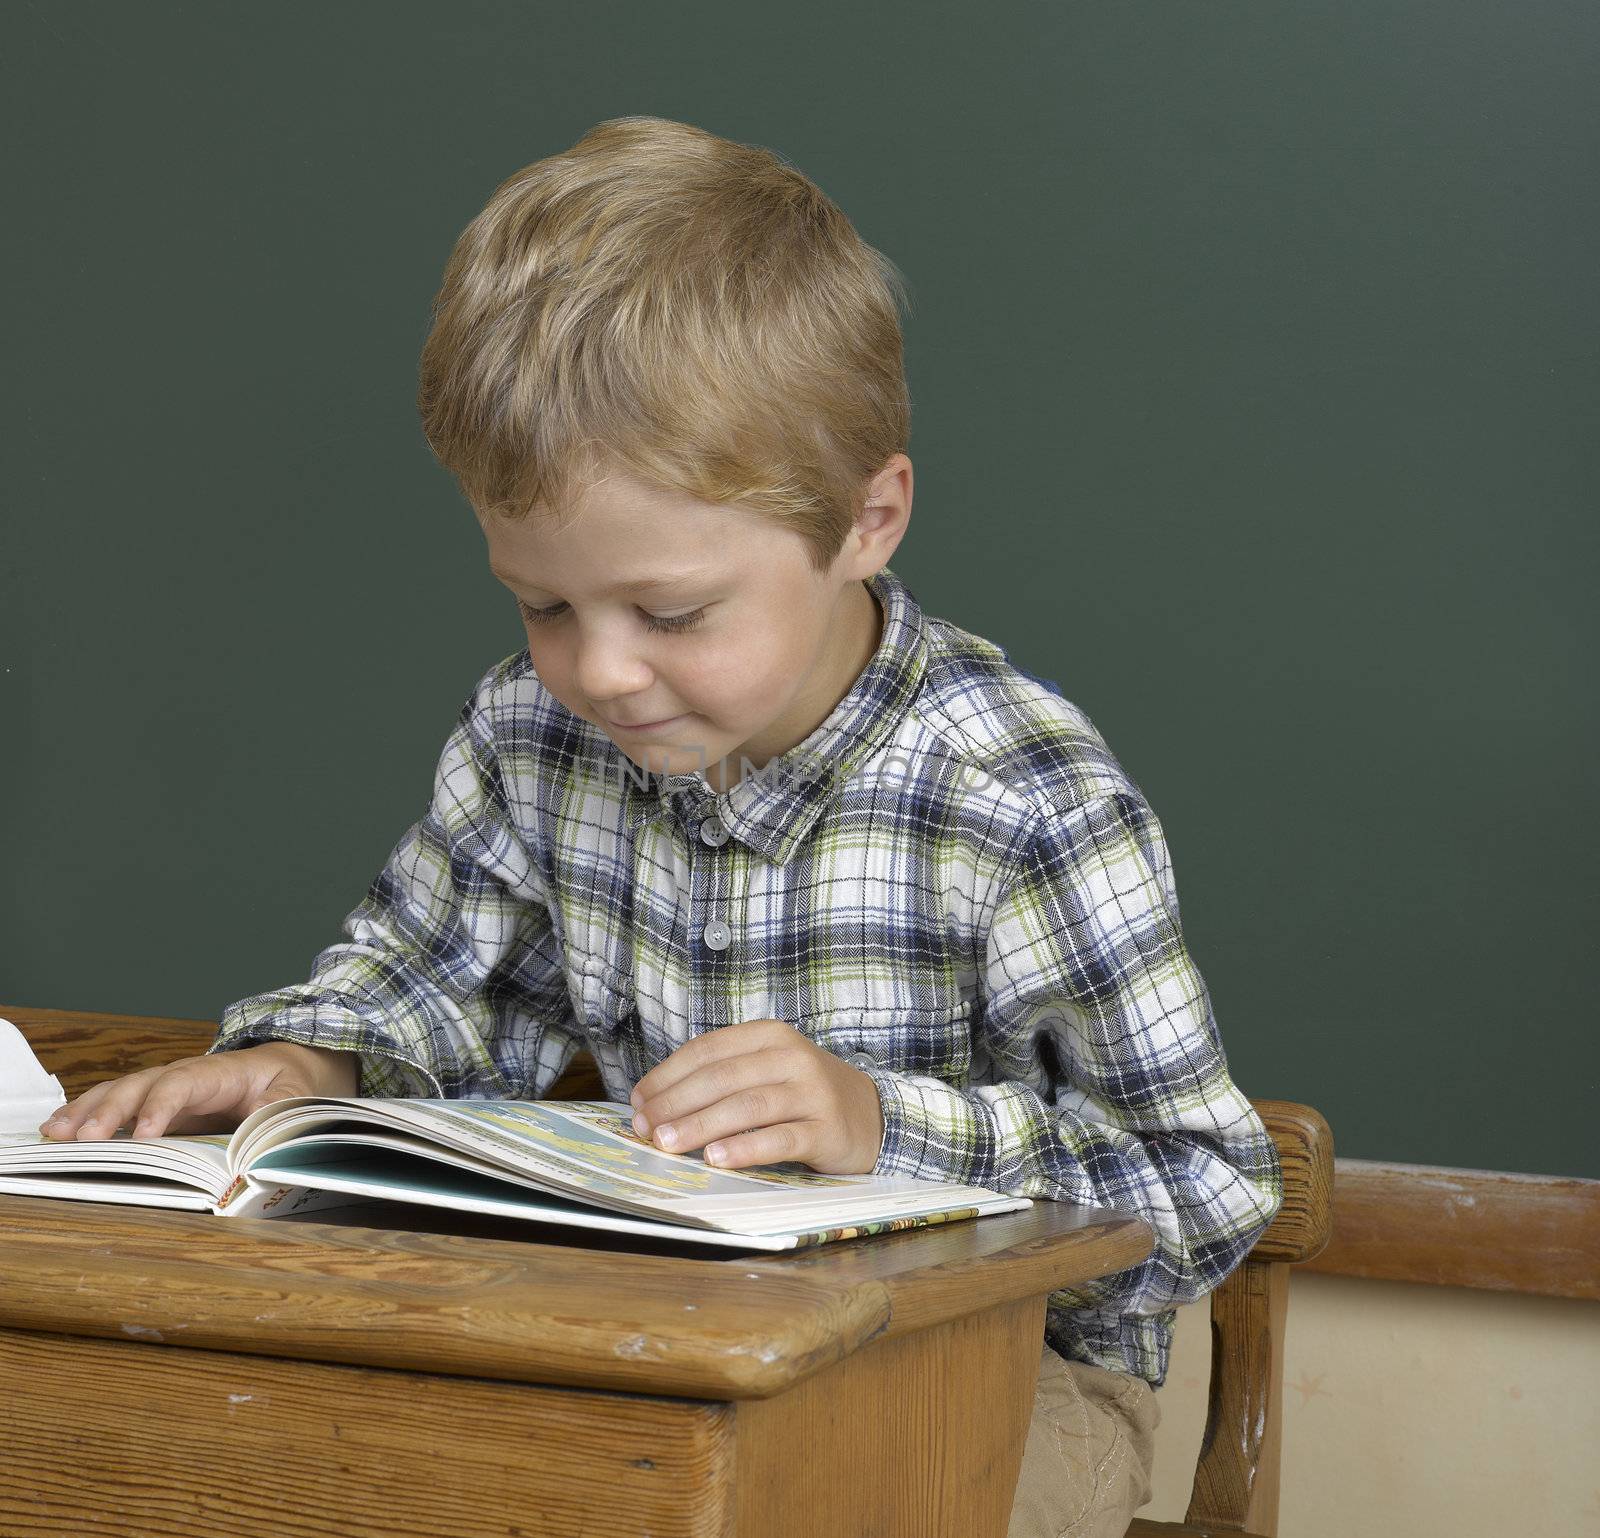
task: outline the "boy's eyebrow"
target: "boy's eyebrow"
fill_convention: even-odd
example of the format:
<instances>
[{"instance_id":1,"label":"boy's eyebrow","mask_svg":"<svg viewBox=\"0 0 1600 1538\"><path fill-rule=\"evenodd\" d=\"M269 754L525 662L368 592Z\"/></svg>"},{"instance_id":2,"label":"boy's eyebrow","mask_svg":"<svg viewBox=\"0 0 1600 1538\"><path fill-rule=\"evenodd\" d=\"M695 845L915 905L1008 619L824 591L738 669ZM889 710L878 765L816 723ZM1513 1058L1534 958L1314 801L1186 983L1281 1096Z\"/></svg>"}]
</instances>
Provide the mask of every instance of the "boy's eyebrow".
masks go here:
<instances>
[{"instance_id":1,"label":"boy's eyebrow","mask_svg":"<svg viewBox=\"0 0 1600 1538\"><path fill-rule=\"evenodd\" d=\"M707 567L659 577L645 577L617 582L601 591L606 596L624 592L652 591L687 585L716 577L717 573ZM491 574L504 585L514 590L514 582L505 574L491 566Z\"/></svg>"}]
</instances>

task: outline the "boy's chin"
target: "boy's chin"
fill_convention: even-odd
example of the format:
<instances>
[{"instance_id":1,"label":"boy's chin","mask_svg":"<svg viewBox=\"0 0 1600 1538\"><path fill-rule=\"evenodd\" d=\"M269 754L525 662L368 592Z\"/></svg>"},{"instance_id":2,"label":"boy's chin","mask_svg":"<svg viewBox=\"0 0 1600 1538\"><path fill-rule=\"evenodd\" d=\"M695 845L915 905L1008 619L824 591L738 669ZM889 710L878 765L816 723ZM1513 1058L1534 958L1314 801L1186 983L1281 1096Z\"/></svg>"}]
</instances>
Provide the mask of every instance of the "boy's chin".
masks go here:
<instances>
[{"instance_id":1,"label":"boy's chin","mask_svg":"<svg viewBox=\"0 0 1600 1538\"><path fill-rule=\"evenodd\" d=\"M646 743L613 739L620 751L641 769L650 771L660 776L706 772L715 762L708 757L709 750L695 743L687 747L657 743Z\"/></svg>"}]
</instances>

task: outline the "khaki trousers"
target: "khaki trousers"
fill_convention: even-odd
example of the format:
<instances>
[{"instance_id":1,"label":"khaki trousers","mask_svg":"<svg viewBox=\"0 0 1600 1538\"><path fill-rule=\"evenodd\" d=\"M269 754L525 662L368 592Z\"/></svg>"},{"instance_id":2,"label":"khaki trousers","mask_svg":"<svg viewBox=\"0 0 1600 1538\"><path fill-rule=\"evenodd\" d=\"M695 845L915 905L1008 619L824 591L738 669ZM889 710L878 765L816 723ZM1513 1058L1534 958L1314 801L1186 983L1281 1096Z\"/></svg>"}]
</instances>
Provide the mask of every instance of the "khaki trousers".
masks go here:
<instances>
[{"instance_id":1,"label":"khaki trousers","mask_svg":"<svg viewBox=\"0 0 1600 1538\"><path fill-rule=\"evenodd\" d=\"M1161 1417L1155 1390L1142 1378L1065 1359L1046 1345L1042 1353L1031 1415L1007 1538L1123 1538L1138 1508L1151 1499L1155 1429Z\"/></svg>"}]
</instances>

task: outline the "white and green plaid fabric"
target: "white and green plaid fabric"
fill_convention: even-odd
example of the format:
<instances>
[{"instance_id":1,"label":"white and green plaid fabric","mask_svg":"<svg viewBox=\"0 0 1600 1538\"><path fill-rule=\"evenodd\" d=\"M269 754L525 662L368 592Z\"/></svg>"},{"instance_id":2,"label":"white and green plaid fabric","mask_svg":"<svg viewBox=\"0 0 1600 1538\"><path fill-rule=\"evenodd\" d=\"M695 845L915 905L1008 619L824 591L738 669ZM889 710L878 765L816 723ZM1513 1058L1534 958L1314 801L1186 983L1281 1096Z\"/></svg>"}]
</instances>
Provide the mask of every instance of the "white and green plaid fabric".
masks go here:
<instances>
[{"instance_id":1,"label":"white and green plaid fabric","mask_svg":"<svg viewBox=\"0 0 1600 1538\"><path fill-rule=\"evenodd\" d=\"M888 567L868 582L885 617L878 651L830 716L802 743L720 795L701 773L647 774L543 689L524 650L489 669L462 708L438 763L431 804L396 847L305 983L242 999L226 1008L213 1052L280 1038L360 1053L362 1095L541 1098L580 1045L591 1050L613 1099L693 1035L752 1018L782 1019L874 1078L886 1126L876 1172L973 1183L1013 1194L1107 1205L1146 1218L1158 1236L1152 1256L1126 1271L1051 1294L1044 1339L1066 1357L1164 1382L1176 1306L1204 1296L1234 1269L1281 1205L1281 1172L1274 1144L1229 1072L1205 985L1184 944L1171 865L1158 818L1083 711L983 639L926 614Z\"/></svg>"}]
</instances>

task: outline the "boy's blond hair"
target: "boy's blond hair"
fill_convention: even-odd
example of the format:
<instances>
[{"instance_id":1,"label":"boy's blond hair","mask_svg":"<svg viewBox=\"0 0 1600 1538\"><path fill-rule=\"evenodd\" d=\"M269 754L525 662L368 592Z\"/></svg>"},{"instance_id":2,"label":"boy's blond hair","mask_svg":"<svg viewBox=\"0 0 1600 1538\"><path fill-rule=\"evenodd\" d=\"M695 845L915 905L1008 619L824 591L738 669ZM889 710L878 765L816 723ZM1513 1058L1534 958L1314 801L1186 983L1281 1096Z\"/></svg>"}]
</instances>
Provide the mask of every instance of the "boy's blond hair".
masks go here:
<instances>
[{"instance_id":1,"label":"boy's blond hair","mask_svg":"<svg viewBox=\"0 0 1600 1538\"><path fill-rule=\"evenodd\" d=\"M908 443L910 418L898 306L907 301L903 277L813 182L776 154L670 120L634 115L600 122L567 151L533 163L505 180L459 238L446 267L421 359L418 404L427 443L478 512L512 518L570 508L601 471L619 468L654 486L717 504L735 503L801 535L817 572L829 566L861 507L869 479Z\"/></svg>"}]
</instances>

